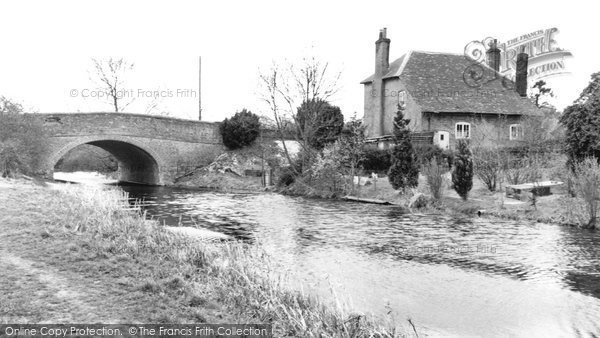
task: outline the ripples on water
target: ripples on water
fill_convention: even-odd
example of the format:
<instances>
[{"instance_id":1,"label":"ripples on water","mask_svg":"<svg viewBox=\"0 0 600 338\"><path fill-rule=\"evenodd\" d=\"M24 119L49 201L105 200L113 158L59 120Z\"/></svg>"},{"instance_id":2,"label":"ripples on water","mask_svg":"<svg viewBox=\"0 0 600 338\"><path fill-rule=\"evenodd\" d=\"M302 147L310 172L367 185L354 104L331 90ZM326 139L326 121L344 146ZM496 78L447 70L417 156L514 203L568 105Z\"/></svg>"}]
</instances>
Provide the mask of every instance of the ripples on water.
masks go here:
<instances>
[{"instance_id":1,"label":"ripples on water","mask_svg":"<svg viewBox=\"0 0 600 338\"><path fill-rule=\"evenodd\" d=\"M308 287L327 297L331 286L348 297L351 306L359 310L389 315L403 321L409 316L425 332L447 335L591 335L600 331L600 235L596 232L542 224L519 224L513 221L487 221L480 219L454 218L446 216L406 214L396 207L333 201L314 200L270 194L230 194L158 187L140 187L124 186L133 198L141 199L148 214L169 225L197 226L224 233L240 239L259 243Z\"/></svg>"}]
</instances>

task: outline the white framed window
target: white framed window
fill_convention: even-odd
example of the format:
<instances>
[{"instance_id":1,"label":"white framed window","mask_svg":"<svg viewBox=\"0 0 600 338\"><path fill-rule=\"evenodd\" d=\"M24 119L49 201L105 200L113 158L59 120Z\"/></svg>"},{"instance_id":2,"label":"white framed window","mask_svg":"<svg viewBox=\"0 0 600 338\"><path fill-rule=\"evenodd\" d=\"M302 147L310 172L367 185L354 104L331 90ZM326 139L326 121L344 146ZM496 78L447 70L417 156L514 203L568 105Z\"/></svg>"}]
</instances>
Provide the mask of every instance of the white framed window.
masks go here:
<instances>
[{"instance_id":1,"label":"white framed window","mask_svg":"<svg viewBox=\"0 0 600 338\"><path fill-rule=\"evenodd\" d=\"M469 139L471 135L471 124L466 122L459 122L455 124L455 138L458 139Z\"/></svg>"},{"instance_id":2,"label":"white framed window","mask_svg":"<svg viewBox=\"0 0 600 338\"><path fill-rule=\"evenodd\" d=\"M519 124L511 124L509 127L509 136L510 140L518 140L522 138L523 134L522 126Z\"/></svg>"}]
</instances>

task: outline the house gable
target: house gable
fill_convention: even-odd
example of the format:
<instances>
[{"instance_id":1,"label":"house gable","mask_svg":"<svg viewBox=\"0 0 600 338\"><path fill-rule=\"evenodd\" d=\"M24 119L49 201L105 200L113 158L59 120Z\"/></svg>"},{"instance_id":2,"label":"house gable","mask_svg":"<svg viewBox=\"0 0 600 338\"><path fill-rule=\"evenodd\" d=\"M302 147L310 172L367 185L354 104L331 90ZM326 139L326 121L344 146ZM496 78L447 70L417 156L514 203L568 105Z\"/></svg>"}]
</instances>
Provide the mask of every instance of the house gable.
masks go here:
<instances>
[{"instance_id":1,"label":"house gable","mask_svg":"<svg viewBox=\"0 0 600 338\"><path fill-rule=\"evenodd\" d=\"M393 122L396 115L398 106L401 102L401 96L403 99L404 115L406 119L410 119L409 126L410 130L418 131L422 131L422 110L418 102L411 94L406 84L399 77L394 77L383 80L384 92L384 126L383 135L393 135Z\"/></svg>"}]
</instances>

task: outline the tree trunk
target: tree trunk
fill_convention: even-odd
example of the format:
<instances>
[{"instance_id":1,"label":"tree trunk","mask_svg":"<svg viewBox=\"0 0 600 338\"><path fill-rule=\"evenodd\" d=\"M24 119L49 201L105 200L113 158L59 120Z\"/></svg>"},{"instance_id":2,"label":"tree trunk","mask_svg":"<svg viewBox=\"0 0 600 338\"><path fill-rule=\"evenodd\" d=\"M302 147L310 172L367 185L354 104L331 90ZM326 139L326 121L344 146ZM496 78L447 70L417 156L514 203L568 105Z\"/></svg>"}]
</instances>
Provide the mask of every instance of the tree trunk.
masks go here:
<instances>
[{"instance_id":1,"label":"tree trunk","mask_svg":"<svg viewBox=\"0 0 600 338\"><path fill-rule=\"evenodd\" d=\"M115 112L119 113L118 104L118 100L117 95L114 95L113 97L113 101Z\"/></svg>"}]
</instances>

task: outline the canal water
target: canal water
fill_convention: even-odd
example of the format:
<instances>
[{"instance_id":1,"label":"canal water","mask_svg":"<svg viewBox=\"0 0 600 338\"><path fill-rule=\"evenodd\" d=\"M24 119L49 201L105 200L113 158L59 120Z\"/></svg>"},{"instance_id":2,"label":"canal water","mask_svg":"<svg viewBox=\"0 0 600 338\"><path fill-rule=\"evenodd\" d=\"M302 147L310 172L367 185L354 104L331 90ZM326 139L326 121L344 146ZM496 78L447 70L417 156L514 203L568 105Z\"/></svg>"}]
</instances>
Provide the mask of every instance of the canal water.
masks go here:
<instances>
[{"instance_id":1,"label":"canal water","mask_svg":"<svg viewBox=\"0 0 600 338\"><path fill-rule=\"evenodd\" d=\"M132 198L141 199L149 215L169 225L197 226L226 234L261 245L309 290L330 298L332 289L354 309L402 321L410 318L421 331L434 335L487 336L588 336L600 334L600 232L596 232L544 224L527 224L510 221L491 221L444 216L406 214L398 207L301 198L270 194L234 194L161 187L123 186Z\"/></svg>"}]
</instances>

